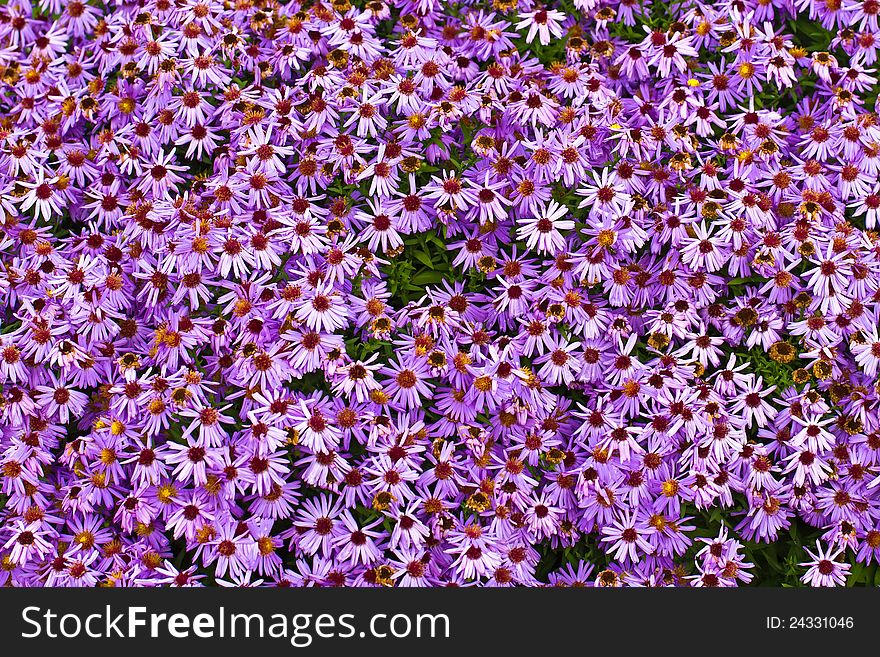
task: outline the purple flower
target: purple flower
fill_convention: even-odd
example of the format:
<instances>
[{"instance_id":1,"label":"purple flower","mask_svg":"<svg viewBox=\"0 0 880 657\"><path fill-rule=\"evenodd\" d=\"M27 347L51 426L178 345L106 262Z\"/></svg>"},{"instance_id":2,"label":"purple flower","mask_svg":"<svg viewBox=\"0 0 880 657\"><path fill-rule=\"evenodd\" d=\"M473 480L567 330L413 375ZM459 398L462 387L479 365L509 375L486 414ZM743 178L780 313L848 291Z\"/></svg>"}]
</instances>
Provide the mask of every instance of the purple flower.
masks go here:
<instances>
[{"instance_id":1,"label":"purple flower","mask_svg":"<svg viewBox=\"0 0 880 657\"><path fill-rule=\"evenodd\" d=\"M843 552L842 548L824 550L817 540L815 553L805 547L805 552L811 557L810 561L799 564L808 568L801 579L804 583L818 587L841 586L845 584L847 575L851 567L850 564L837 562L836 558Z\"/></svg>"}]
</instances>

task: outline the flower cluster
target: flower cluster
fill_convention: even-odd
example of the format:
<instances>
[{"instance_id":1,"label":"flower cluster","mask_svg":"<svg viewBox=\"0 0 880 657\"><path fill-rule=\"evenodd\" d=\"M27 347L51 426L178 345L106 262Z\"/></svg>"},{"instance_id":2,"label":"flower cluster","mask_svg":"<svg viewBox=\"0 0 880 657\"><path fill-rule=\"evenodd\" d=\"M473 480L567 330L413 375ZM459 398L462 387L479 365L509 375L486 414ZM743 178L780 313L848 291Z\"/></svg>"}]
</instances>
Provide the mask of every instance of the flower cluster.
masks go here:
<instances>
[{"instance_id":1,"label":"flower cluster","mask_svg":"<svg viewBox=\"0 0 880 657\"><path fill-rule=\"evenodd\" d=\"M773 581L776 564L788 583L840 585L880 564L880 415L878 397L880 282L880 122L873 111L880 30L877 0L684 0L677 2L410 0L235 0L8 0L0 15L0 586L513 586L724 586Z\"/></svg>"}]
</instances>

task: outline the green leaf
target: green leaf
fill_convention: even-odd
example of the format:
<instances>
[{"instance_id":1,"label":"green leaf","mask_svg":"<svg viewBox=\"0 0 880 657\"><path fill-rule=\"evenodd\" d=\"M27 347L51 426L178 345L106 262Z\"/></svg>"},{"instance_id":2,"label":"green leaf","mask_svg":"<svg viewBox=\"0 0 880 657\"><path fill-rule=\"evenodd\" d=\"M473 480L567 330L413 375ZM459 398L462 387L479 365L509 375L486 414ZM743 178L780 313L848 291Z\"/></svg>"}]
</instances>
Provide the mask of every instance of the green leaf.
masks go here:
<instances>
[{"instance_id":1,"label":"green leaf","mask_svg":"<svg viewBox=\"0 0 880 657\"><path fill-rule=\"evenodd\" d=\"M413 251L413 256L421 263L430 269L435 269L435 265L431 258L429 254L424 251L420 250Z\"/></svg>"},{"instance_id":2,"label":"green leaf","mask_svg":"<svg viewBox=\"0 0 880 657\"><path fill-rule=\"evenodd\" d=\"M419 272L410 279L411 287L437 284L443 281L444 277L441 272L428 270L424 270Z\"/></svg>"}]
</instances>

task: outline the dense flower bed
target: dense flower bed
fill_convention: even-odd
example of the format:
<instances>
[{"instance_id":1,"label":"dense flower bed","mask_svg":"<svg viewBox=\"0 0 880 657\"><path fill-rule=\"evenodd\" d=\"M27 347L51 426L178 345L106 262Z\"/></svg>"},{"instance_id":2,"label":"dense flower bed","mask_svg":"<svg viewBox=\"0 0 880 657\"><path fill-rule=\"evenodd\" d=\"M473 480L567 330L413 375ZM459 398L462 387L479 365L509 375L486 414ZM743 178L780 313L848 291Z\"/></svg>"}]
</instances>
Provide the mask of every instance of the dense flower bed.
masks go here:
<instances>
[{"instance_id":1,"label":"dense flower bed","mask_svg":"<svg viewBox=\"0 0 880 657\"><path fill-rule=\"evenodd\" d=\"M608 2L601 0L445 2L438 0L279 3L268 0L150 0L100 3L77 0L9 0L0 10L0 582L17 586L291 585L318 586L871 584L880 579L880 418L878 411L880 264L880 127L875 110L878 0Z\"/></svg>"}]
</instances>

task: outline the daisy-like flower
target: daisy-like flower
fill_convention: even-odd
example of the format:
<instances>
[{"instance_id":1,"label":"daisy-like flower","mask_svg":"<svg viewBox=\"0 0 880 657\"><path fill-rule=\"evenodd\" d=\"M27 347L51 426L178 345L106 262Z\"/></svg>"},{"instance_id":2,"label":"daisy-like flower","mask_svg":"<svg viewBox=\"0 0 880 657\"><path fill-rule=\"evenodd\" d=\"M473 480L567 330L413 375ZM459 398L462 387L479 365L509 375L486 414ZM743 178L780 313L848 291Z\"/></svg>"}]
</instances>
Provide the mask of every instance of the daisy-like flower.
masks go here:
<instances>
[{"instance_id":1,"label":"daisy-like flower","mask_svg":"<svg viewBox=\"0 0 880 657\"><path fill-rule=\"evenodd\" d=\"M169 199L177 190L177 186L185 180L179 174L187 169L181 165L173 164L174 158L173 151L161 153L158 158L151 164L144 168L144 172L138 184L138 190L145 194L149 194L152 198L162 200Z\"/></svg>"},{"instance_id":2,"label":"daisy-like flower","mask_svg":"<svg viewBox=\"0 0 880 657\"><path fill-rule=\"evenodd\" d=\"M296 430L297 439L306 447L317 452L328 452L336 448L340 440L340 433L333 420L318 403L310 406L304 400L300 400L298 418L299 422L292 427Z\"/></svg>"},{"instance_id":3,"label":"daisy-like flower","mask_svg":"<svg viewBox=\"0 0 880 657\"><path fill-rule=\"evenodd\" d=\"M426 188L426 198L436 199L437 206L449 206L461 210L477 205L478 199L469 182L464 181L448 170L443 170L441 178L434 177L431 182Z\"/></svg>"},{"instance_id":4,"label":"daisy-like flower","mask_svg":"<svg viewBox=\"0 0 880 657\"><path fill-rule=\"evenodd\" d=\"M329 554L334 541L345 533L345 526L340 519L341 507L338 501L334 503L328 496L322 495L316 499L305 500L294 521L296 541L306 554L313 555L320 551L323 555Z\"/></svg>"},{"instance_id":5,"label":"daisy-like flower","mask_svg":"<svg viewBox=\"0 0 880 657\"><path fill-rule=\"evenodd\" d=\"M511 202L501 194L501 190L508 185L505 181L490 183L487 171L484 181L476 193L478 203L470 211L471 216L476 215L480 224L493 223L505 219L508 215L506 208Z\"/></svg>"},{"instance_id":6,"label":"daisy-like flower","mask_svg":"<svg viewBox=\"0 0 880 657\"><path fill-rule=\"evenodd\" d=\"M348 311L341 294L330 285L317 287L312 294L305 296L294 304L297 318L310 328L317 331L326 331L331 332L348 324Z\"/></svg>"},{"instance_id":7,"label":"daisy-like flower","mask_svg":"<svg viewBox=\"0 0 880 657\"><path fill-rule=\"evenodd\" d=\"M619 216L624 215L629 209L631 201L630 196L626 188L613 172L606 168L600 173L593 171L593 182L579 190L579 194L585 197L579 202L578 208L589 208L589 214Z\"/></svg>"},{"instance_id":8,"label":"daisy-like flower","mask_svg":"<svg viewBox=\"0 0 880 657\"><path fill-rule=\"evenodd\" d=\"M216 562L215 571L218 577L224 577L227 573L232 577L241 577L245 575L254 567L258 552L256 542L248 533L237 534L237 523L224 523L219 529L216 536L210 544L211 551L209 559Z\"/></svg>"},{"instance_id":9,"label":"daisy-like flower","mask_svg":"<svg viewBox=\"0 0 880 657\"><path fill-rule=\"evenodd\" d=\"M432 387L428 380L428 371L423 361L405 360L397 360L397 362L392 361L390 366L381 369L380 373L390 377L385 383L385 389L392 399L392 403L399 404L405 409L418 408L421 404L421 398L431 396Z\"/></svg>"},{"instance_id":10,"label":"daisy-like flower","mask_svg":"<svg viewBox=\"0 0 880 657\"><path fill-rule=\"evenodd\" d=\"M33 208L35 219L39 220L41 217L47 221L62 214L62 208L64 204L63 198L59 192L59 185L60 179L56 177L46 177L45 169L40 169L36 172L35 181L19 183L29 190L20 198L20 209L25 212Z\"/></svg>"},{"instance_id":11,"label":"daisy-like flower","mask_svg":"<svg viewBox=\"0 0 880 657\"><path fill-rule=\"evenodd\" d=\"M334 385L334 393L354 398L359 402L365 402L370 396L372 390L382 390L382 385L375 379L375 372L381 369L381 364L375 362L379 355L374 355L365 361L355 361L337 370L337 379Z\"/></svg>"},{"instance_id":12,"label":"daisy-like flower","mask_svg":"<svg viewBox=\"0 0 880 657\"><path fill-rule=\"evenodd\" d=\"M736 399L730 409L731 414L742 414L745 426L749 427L756 423L758 427L764 427L777 411L764 399L776 389L775 385L764 388L762 376L749 383Z\"/></svg>"},{"instance_id":13,"label":"daisy-like flower","mask_svg":"<svg viewBox=\"0 0 880 657\"><path fill-rule=\"evenodd\" d=\"M204 485L208 480L208 471L215 472L220 470L223 464L223 458L218 448L204 447L198 444L175 444L169 446L169 453L165 460L167 464L174 467L173 476L183 483L192 482L196 485Z\"/></svg>"},{"instance_id":14,"label":"daisy-like flower","mask_svg":"<svg viewBox=\"0 0 880 657\"><path fill-rule=\"evenodd\" d=\"M876 324L870 328L870 331L863 335L863 339L853 344L851 348L857 362L866 374L873 377L878 371L878 366L880 366L880 338Z\"/></svg>"},{"instance_id":15,"label":"daisy-like flower","mask_svg":"<svg viewBox=\"0 0 880 657\"><path fill-rule=\"evenodd\" d=\"M535 360L535 365L543 365L538 371L539 376L550 385L561 385L570 383L575 377L579 369L578 350L580 343L568 343L562 338L550 344L547 353Z\"/></svg>"},{"instance_id":16,"label":"daisy-like flower","mask_svg":"<svg viewBox=\"0 0 880 657\"><path fill-rule=\"evenodd\" d=\"M558 204L554 201L550 201L547 205L540 208L534 215L520 220L517 230L517 238L526 241L526 248L542 253L557 254L565 249L565 240L560 231L574 229L574 221L570 219L562 219L570 212L567 208Z\"/></svg>"},{"instance_id":17,"label":"daisy-like flower","mask_svg":"<svg viewBox=\"0 0 880 657\"><path fill-rule=\"evenodd\" d=\"M343 126L347 128L356 125L356 132L359 137L368 136L375 138L378 131L385 130L388 121L381 114L386 101L382 93L376 93L369 95L365 87L361 99L352 107L350 116Z\"/></svg>"},{"instance_id":18,"label":"daisy-like flower","mask_svg":"<svg viewBox=\"0 0 880 657\"><path fill-rule=\"evenodd\" d=\"M182 417L193 418L184 432L183 438L195 434L199 445L217 447L221 445L226 434L221 425L231 423L233 418L222 413L229 408L229 406L218 408L208 405L198 407L188 408L179 412Z\"/></svg>"},{"instance_id":19,"label":"daisy-like flower","mask_svg":"<svg viewBox=\"0 0 880 657\"><path fill-rule=\"evenodd\" d=\"M823 587L844 586L851 567L848 563L837 561L837 557L842 553L844 548L840 546L836 548L830 546L824 550L817 539L815 553L807 548L803 550L811 557L810 561L800 563L799 565L807 568L806 572L801 576L801 581L813 587Z\"/></svg>"},{"instance_id":20,"label":"daisy-like flower","mask_svg":"<svg viewBox=\"0 0 880 657\"><path fill-rule=\"evenodd\" d=\"M292 147L276 144L272 134L274 126L270 124L264 129L262 125L257 124L249 132L246 137L246 141L251 145L247 148L240 150L241 155L250 157L256 162L256 166L271 176L279 175L285 172L283 158L291 155L295 152Z\"/></svg>"},{"instance_id":21,"label":"daisy-like flower","mask_svg":"<svg viewBox=\"0 0 880 657\"><path fill-rule=\"evenodd\" d=\"M52 418L56 417L61 424L66 424L71 416L78 417L82 412L88 401L87 395L69 387L58 380L52 374L51 385L42 385L35 388L38 394L36 399L46 410L48 416Z\"/></svg>"},{"instance_id":22,"label":"daisy-like flower","mask_svg":"<svg viewBox=\"0 0 880 657\"><path fill-rule=\"evenodd\" d=\"M39 560L52 551L52 546L47 539L52 537L39 519L28 523L21 519L17 519L9 529L10 536L3 546L3 550L8 550L9 562L16 565L22 565Z\"/></svg>"},{"instance_id":23,"label":"daisy-like flower","mask_svg":"<svg viewBox=\"0 0 880 657\"><path fill-rule=\"evenodd\" d=\"M382 538L382 532L373 529L382 523L383 519L379 518L361 528L349 512L345 510L341 517L342 524L346 527L347 533L341 533L334 541L334 546L340 548L338 559L350 562L354 566L361 564L367 565L378 561L382 554L380 550L381 544L377 544L376 540Z\"/></svg>"},{"instance_id":24,"label":"daisy-like flower","mask_svg":"<svg viewBox=\"0 0 880 657\"><path fill-rule=\"evenodd\" d=\"M563 35L563 29L561 24L566 18L565 14L555 9L539 9L519 14L520 21L515 27L520 28L529 28L525 38L527 43L531 43L537 35L540 44L545 46L550 43L551 38L560 39Z\"/></svg>"},{"instance_id":25,"label":"daisy-like flower","mask_svg":"<svg viewBox=\"0 0 880 657\"><path fill-rule=\"evenodd\" d=\"M648 541L647 536L655 531L650 525L645 525L629 515L625 515L602 528L602 542L611 544L609 548L615 559L626 560L636 563L646 556L654 552L654 549Z\"/></svg>"}]
</instances>

